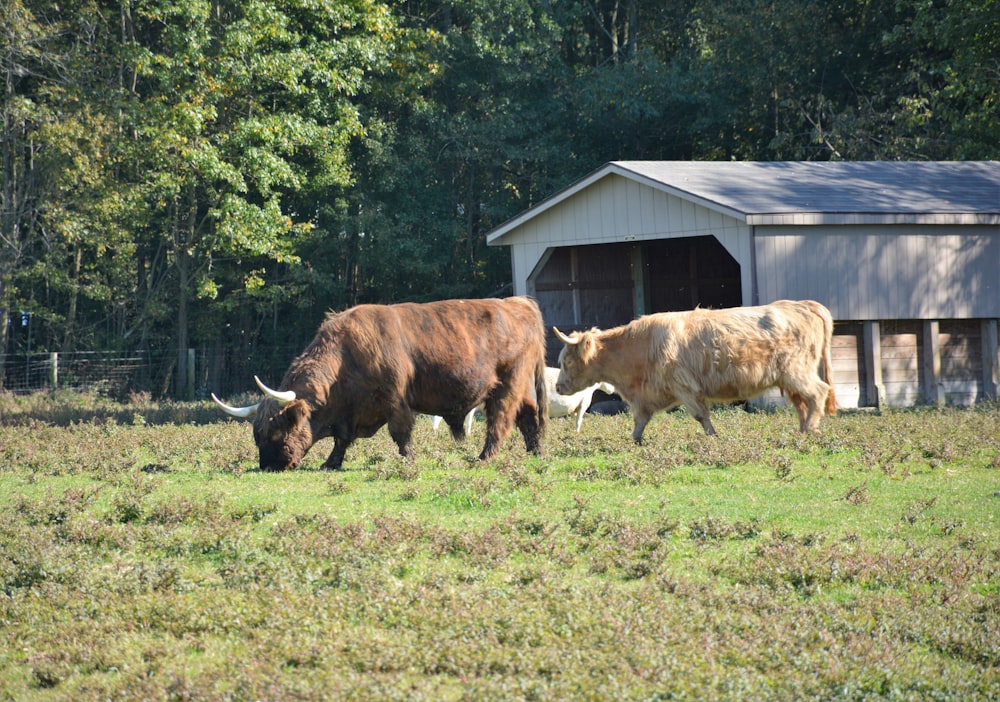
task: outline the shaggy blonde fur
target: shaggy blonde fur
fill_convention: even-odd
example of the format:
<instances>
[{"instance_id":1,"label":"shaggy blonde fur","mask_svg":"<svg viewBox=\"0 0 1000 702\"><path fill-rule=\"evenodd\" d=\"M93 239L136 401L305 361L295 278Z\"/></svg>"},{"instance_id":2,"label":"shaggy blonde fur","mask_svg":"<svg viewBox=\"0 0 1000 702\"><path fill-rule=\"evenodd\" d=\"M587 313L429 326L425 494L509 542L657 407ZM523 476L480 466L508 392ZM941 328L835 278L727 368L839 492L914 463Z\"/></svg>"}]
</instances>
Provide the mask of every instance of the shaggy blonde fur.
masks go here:
<instances>
[{"instance_id":1,"label":"shaggy blonde fur","mask_svg":"<svg viewBox=\"0 0 1000 702\"><path fill-rule=\"evenodd\" d=\"M560 355L561 374L556 388L564 394L604 381L611 383L631 406L636 421L633 437L640 442L646 424L654 412L683 404L702 425L707 434L715 434L708 411L711 404L750 399L775 386L785 393L799 414L801 431L817 433L820 416L837 412L833 386L817 375L821 365L826 379L832 378L831 362L832 316L818 301L780 301L763 306L716 310L704 309L646 315L626 325L605 331L595 329L566 336L555 330L566 345Z\"/></svg>"}]
</instances>

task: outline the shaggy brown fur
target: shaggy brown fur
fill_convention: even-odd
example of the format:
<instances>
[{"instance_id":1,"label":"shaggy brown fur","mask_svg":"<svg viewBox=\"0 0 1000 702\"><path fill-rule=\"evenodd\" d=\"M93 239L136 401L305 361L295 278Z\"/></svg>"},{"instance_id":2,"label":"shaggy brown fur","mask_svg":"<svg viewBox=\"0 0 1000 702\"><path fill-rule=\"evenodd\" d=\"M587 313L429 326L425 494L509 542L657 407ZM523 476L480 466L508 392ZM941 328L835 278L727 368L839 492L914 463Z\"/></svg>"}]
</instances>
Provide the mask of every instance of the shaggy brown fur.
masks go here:
<instances>
[{"instance_id":1,"label":"shaggy brown fur","mask_svg":"<svg viewBox=\"0 0 1000 702\"><path fill-rule=\"evenodd\" d=\"M334 437L334 447L323 467L340 470L346 450L356 438L370 437L385 424L404 457L412 456L411 436L415 412L443 416L456 439L464 437L463 419L471 409L485 402L486 441L479 459L491 459L517 423L529 450L539 454L547 418L547 399L544 381L545 330L537 304L528 298L516 297L507 299L451 300L423 304L363 305L327 317L311 344L293 361L280 386L280 391L294 390L296 399L284 405L268 398L261 405L254 423L254 436L259 449L261 469L280 470L297 466L312 445L324 437Z\"/></svg>"},{"instance_id":2,"label":"shaggy brown fur","mask_svg":"<svg viewBox=\"0 0 1000 702\"><path fill-rule=\"evenodd\" d=\"M570 393L602 381L611 383L630 406L636 419L632 438L641 443L643 430L654 412L683 404L709 435L716 433L710 421L709 406L714 403L751 399L773 386L783 390L799 413L801 431L817 433L821 415L836 413L836 402L833 387L818 376L820 362L826 379L832 378L831 361L832 318L827 308L815 301L778 301L765 306L652 314L605 332L596 329L568 336L554 330L566 345L560 355L561 373L556 387L559 393Z\"/></svg>"}]
</instances>

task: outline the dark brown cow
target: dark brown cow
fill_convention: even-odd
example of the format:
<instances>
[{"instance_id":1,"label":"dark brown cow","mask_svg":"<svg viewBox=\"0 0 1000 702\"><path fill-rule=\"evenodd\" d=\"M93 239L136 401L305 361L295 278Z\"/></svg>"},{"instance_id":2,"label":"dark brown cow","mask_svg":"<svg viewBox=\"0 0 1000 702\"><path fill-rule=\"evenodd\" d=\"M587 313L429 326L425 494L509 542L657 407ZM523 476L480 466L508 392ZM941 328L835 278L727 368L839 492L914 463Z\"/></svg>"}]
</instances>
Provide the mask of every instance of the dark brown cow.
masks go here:
<instances>
[{"instance_id":1,"label":"dark brown cow","mask_svg":"<svg viewBox=\"0 0 1000 702\"><path fill-rule=\"evenodd\" d=\"M237 416L254 416L254 434L262 470L280 470L296 467L313 444L326 437L334 437L334 447L323 468L340 470L347 449L356 438L370 437L385 424L403 457L412 457L411 437L415 412L443 416L456 439L464 437L463 419L471 409L484 402L487 428L485 444L479 459L492 458L517 424L529 451L539 453L546 423L545 334L541 314L535 302L522 296L505 299L451 300L423 304L361 305L327 317L311 344L292 363L276 392L257 381L269 398L249 408L231 408L212 397L226 411Z\"/></svg>"},{"instance_id":2,"label":"dark brown cow","mask_svg":"<svg viewBox=\"0 0 1000 702\"><path fill-rule=\"evenodd\" d=\"M765 306L652 314L608 331L592 330L567 336L557 329L553 330L565 345L560 355L561 372L555 388L566 395L601 381L612 383L620 396L629 403L635 418L634 440L641 443L643 431L654 412L683 404L709 435L716 433L710 421L710 404L750 399L775 386L783 390L799 413L801 431L817 433L820 416L837 412L833 387L817 375L822 361L825 378L831 379L831 345L833 322L829 310L817 302L782 300Z\"/></svg>"}]
</instances>

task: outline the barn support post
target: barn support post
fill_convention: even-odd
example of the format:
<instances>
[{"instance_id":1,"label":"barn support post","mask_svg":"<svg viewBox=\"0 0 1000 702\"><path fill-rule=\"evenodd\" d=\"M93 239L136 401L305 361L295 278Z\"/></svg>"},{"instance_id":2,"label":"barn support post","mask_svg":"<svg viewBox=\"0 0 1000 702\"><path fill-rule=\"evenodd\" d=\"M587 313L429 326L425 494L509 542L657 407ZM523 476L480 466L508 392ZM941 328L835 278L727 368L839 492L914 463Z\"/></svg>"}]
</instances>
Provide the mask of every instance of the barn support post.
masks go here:
<instances>
[{"instance_id":1,"label":"barn support post","mask_svg":"<svg viewBox=\"0 0 1000 702\"><path fill-rule=\"evenodd\" d=\"M881 409L885 404L885 389L882 376L880 326L879 321L866 321L862 323L863 333L864 354L863 359L866 384L866 405Z\"/></svg>"},{"instance_id":2,"label":"barn support post","mask_svg":"<svg viewBox=\"0 0 1000 702\"><path fill-rule=\"evenodd\" d=\"M923 362L921 366L921 379L923 388L924 402L929 405L943 406L946 400L944 388L941 379L941 352L940 347L939 324L938 320L924 320L922 326Z\"/></svg>"},{"instance_id":3,"label":"barn support post","mask_svg":"<svg viewBox=\"0 0 1000 702\"><path fill-rule=\"evenodd\" d=\"M982 370L983 392L986 399L994 400L998 399L998 385L1000 385L1000 341L998 341L998 319L986 319L981 321L982 355Z\"/></svg>"}]
</instances>

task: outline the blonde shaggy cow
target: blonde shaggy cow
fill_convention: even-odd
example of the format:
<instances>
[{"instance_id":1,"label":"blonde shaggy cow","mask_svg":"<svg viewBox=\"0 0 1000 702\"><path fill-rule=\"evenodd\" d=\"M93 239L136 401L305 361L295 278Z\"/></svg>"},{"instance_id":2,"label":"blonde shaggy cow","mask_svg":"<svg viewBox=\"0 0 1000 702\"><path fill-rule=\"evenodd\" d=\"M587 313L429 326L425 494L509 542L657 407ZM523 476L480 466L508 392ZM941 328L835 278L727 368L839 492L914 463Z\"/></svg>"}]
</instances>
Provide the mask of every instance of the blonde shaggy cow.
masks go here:
<instances>
[{"instance_id":1,"label":"blonde shaggy cow","mask_svg":"<svg viewBox=\"0 0 1000 702\"><path fill-rule=\"evenodd\" d=\"M837 412L834 388L817 375L821 362L825 379L831 379L831 345L833 322L830 312L819 302L782 300L763 306L714 310L706 309L646 315L624 326L604 331L596 329L567 335L554 328L555 333L565 345L559 357L561 371L555 387L560 394L571 394L600 382L609 382L630 406L635 419L633 438L639 444L646 426L654 412L684 405L709 436L716 433L710 419L710 404L754 398L773 386L783 390L799 414L801 432L817 433L821 416Z\"/></svg>"}]
</instances>

